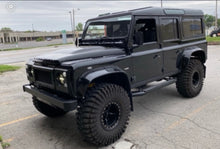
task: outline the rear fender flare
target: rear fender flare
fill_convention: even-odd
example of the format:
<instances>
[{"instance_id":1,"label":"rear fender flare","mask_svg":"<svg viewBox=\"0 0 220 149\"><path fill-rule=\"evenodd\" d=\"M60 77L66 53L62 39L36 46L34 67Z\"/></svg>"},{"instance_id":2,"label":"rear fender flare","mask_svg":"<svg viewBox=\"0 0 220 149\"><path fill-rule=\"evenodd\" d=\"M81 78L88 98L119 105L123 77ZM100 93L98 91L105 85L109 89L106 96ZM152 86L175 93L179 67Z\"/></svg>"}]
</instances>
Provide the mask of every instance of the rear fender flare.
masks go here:
<instances>
[{"instance_id":1,"label":"rear fender flare","mask_svg":"<svg viewBox=\"0 0 220 149\"><path fill-rule=\"evenodd\" d=\"M193 58L193 54L197 53L203 56L202 57L201 59L202 63L205 63L206 59L207 58L204 50L198 47L189 47L185 49L184 49L183 53L179 55L177 62L177 67L180 69L186 67L189 63L191 58Z\"/></svg>"}]
</instances>

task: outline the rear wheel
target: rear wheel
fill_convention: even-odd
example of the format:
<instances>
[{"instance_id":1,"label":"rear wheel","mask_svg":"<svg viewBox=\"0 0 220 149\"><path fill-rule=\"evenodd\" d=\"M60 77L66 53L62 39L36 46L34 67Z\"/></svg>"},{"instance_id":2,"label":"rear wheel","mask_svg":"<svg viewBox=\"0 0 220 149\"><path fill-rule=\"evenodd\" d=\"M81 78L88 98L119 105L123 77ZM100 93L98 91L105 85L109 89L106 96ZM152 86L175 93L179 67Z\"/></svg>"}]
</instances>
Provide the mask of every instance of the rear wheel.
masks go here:
<instances>
[{"instance_id":1,"label":"rear wheel","mask_svg":"<svg viewBox=\"0 0 220 149\"><path fill-rule=\"evenodd\" d=\"M178 75L176 85L178 92L183 96L188 98L197 96L200 92L203 86L204 74L204 67L200 60L195 59L191 59L187 67Z\"/></svg>"},{"instance_id":2,"label":"rear wheel","mask_svg":"<svg viewBox=\"0 0 220 149\"><path fill-rule=\"evenodd\" d=\"M56 108L42 102L35 97L33 97L33 103L36 109L43 114L49 117L56 117L61 116L66 114L67 112L59 108Z\"/></svg>"},{"instance_id":3,"label":"rear wheel","mask_svg":"<svg viewBox=\"0 0 220 149\"><path fill-rule=\"evenodd\" d=\"M119 139L125 130L128 123L129 118L130 114L130 100L126 91L121 87L117 85L113 84L100 84L95 87L91 88L87 93L86 99L78 109L77 117L77 121L79 129L84 137L86 141L101 146L109 145Z\"/></svg>"}]
</instances>

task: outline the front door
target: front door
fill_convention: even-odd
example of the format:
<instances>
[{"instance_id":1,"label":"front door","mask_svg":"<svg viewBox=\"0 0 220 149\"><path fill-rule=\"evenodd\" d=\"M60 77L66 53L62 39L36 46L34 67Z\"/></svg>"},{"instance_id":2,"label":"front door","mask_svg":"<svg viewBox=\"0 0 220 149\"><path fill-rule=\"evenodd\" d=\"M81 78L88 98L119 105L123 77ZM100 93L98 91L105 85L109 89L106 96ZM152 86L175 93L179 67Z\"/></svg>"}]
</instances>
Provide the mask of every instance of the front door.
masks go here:
<instances>
[{"instance_id":1,"label":"front door","mask_svg":"<svg viewBox=\"0 0 220 149\"><path fill-rule=\"evenodd\" d=\"M134 80L134 87L146 84L148 81L152 81L155 80L163 75L162 69L163 65L163 57L162 52L160 46L158 42L158 29L156 24L158 24L158 17L136 17L136 23L134 31L134 35L133 50L132 54L131 54L133 62Z\"/></svg>"}]
</instances>

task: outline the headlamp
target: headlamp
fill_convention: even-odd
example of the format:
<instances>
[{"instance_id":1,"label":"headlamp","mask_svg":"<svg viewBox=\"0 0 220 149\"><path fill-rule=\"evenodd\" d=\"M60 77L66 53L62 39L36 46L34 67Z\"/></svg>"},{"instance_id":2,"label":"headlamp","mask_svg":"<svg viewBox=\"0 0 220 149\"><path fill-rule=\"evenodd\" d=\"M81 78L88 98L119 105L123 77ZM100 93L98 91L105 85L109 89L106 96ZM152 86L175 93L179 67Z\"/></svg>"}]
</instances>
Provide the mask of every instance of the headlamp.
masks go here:
<instances>
[{"instance_id":1,"label":"headlamp","mask_svg":"<svg viewBox=\"0 0 220 149\"><path fill-rule=\"evenodd\" d=\"M66 81L66 72L61 73L59 74L57 79L60 84L65 86L66 87L67 86Z\"/></svg>"}]
</instances>

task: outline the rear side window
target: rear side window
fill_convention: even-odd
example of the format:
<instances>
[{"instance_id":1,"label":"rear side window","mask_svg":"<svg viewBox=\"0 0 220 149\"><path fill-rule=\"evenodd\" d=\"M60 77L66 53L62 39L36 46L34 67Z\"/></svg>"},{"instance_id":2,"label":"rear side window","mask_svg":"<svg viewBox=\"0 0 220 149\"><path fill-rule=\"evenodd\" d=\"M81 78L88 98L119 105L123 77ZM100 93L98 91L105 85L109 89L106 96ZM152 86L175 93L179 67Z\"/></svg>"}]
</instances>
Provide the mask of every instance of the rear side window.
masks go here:
<instances>
[{"instance_id":1,"label":"rear side window","mask_svg":"<svg viewBox=\"0 0 220 149\"><path fill-rule=\"evenodd\" d=\"M203 34L202 23L202 19L200 18L194 19L196 18L184 18L182 22L183 24L183 34L184 38L191 38L199 36Z\"/></svg>"},{"instance_id":2,"label":"rear side window","mask_svg":"<svg viewBox=\"0 0 220 149\"><path fill-rule=\"evenodd\" d=\"M160 19L161 29L161 36L163 41L170 40L178 39L179 38L178 36L178 32L177 19L171 18L162 18Z\"/></svg>"}]
</instances>

